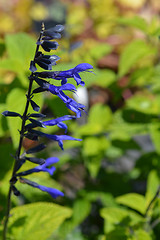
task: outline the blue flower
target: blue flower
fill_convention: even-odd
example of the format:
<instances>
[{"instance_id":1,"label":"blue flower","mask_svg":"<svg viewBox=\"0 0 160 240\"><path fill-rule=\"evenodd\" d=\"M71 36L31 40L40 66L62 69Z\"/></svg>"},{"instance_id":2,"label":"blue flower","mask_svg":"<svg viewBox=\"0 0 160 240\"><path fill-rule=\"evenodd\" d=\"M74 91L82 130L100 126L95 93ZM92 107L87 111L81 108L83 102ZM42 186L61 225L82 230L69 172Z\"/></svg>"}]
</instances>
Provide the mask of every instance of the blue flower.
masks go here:
<instances>
[{"instance_id":1,"label":"blue flower","mask_svg":"<svg viewBox=\"0 0 160 240\"><path fill-rule=\"evenodd\" d=\"M48 187L41 185L39 185L37 184L36 188L41 189L39 190L44 191L48 193L54 198L56 198L60 196L65 196L63 195L65 194L60 191L56 189Z\"/></svg>"},{"instance_id":2,"label":"blue flower","mask_svg":"<svg viewBox=\"0 0 160 240\"><path fill-rule=\"evenodd\" d=\"M55 95L58 95L60 97L62 91L66 91L67 90L72 92L76 92L76 87L72 84L67 83L67 84L61 86L57 86L50 84L48 86L48 90Z\"/></svg>"},{"instance_id":3,"label":"blue flower","mask_svg":"<svg viewBox=\"0 0 160 240\"><path fill-rule=\"evenodd\" d=\"M43 124L46 126L52 126L56 125L61 128L64 129L65 129L65 134L67 131L67 125L62 122L62 121L71 120L69 119L74 119L75 117L76 116L66 115L55 119L54 119L46 121L43 121Z\"/></svg>"},{"instance_id":4,"label":"blue flower","mask_svg":"<svg viewBox=\"0 0 160 240\"><path fill-rule=\"evenodd\" d=\"M61 33L64 29L64 26L62 25L56 25L55 27L45 30L43 34L43 38L41 39L46 40L58 39L62 37L61 36L60 31Z\"/></svg>"},{"instance_id":5,"label":"blue flower","mask_svg":"<svg viewBox=\"0 0 160 240\"><path fill-rule=\"evenodd\" d=\"M84 108L85 110L85 105L78 103L74 100L68 96L62 91L65 90L69 90L73 92L77 91L76 90L76 88L71 84L67 84L60 86L62 87L57 87L53 85L49 84L48 90L53 94L56 95L65 103L67 108L76 113L77 118L81 117L81 111L85 111Z\"/></svg>"},{"instance_id":6,"label":"blue flower","mask_svg":"<svg viewBox=\"0 0 160 240\"><path fill-rule=\"evenodd\" d=\"M80 72L84 72L88 70L89 69L93 69L93 66L87 63L82 63L69 70L63 71L43 72L36 72L35 75L44 78L52 78L56 80L61 80L61 83L62 85L66 83L68 78L74 78L78 86L79 84L83 86L86 84L82 80L79 74Z\"/></svg>"},{"instance_id":7,"label":"blue flower","mask_svg":"<svg viewBox=\"0 0 160 240\"><path fill-rule=\"evenodd\" d=\"M60 191L56 189L44 186L37 183L29 180L29 179L22 178L21 176L25 176L31 174L35 172L47 172L51 175L53 175L54 171L55 171L55 167L51 165L59 161L59 159L55 157L51 157L47 159L46 159L45 163L34 168L16 174L16 177L21 177L19 178L20 182L25 183L31 186L39 189L48 193L54 198L55 198L59 196L64 196L64 194Z\"/></svg>"},{"instance_id":8,"label":"blue flower","mask_svg":"<svg viewBox=\"0 0 160 240\"><path fill-rule=\"evenodd\" d=\"M21 183L25 183L33 187L40 189L42 191L44 191L48 193L54 198L56 198L60 196L64 196L64 194L60 191L56 189L48 187L41 185L29 180L24 178L21 178L19 179Z\"/></svg>"},{"instance_id":9,"label":"blue flower","mask_svg":"<svg viewBox=\"0 0 160 240\"><path fill-rule=\"evenodd\" d=\"M58 96L66 105L69 109L76 113L77 118L79 118L81 115L81 111L85 111L85 105L78 103L74 100L65 94L64 93L63 91L67 90L72 92L76 92L76 89L74 85L68 83L61 86L55 86L44 80L34 76L34 80L38 83L41 88L47 91L49 91L53 94Z\"/></svg>"},{"instance_id":10,"label":"blue flower","mask_svg":"<svg viewBox=\"0 0 160 240\"><path fill-rule=\"evenodd\" d=\"M58 48L59 44L55 41L43 41L41 45L44 50L48 52L50 52L52 50L56 50Z\"/></svg>"},{"instance_id":11,"label":"blue flower","mask_svg":"<svg viewBox=\"0 0 160 240\"><path fill-rule=\"evenodd\" d=\"M83 140L79 139L66 135L53 135L44 133L36 130L31 129L29 130L32 134L42 137L46 137L52 140L57 141L62 150L63 150L63 140L72 140L81 141Z\"/></svg>"},{"instance_id":12,"label":"blue flower","mask_svg":"<svg viewBox=\"0 0 160 240\"><path fill-rule=\"evenodd\" d=\"M15 174L18 176L25 176L31 174L35 172L47 172L51 175L53 175L54 172L56 168L53 166L50 167L50 165L51 165L59 161L59 159L55 157L51 157L47 159L46 159L45 163L41 165L39 165L31 169ZM48 168L49 167L51 168Z\"/></svg>"},{"instance_id":13,"label":"blue flower","mask_svg":"<svg viewBox=\"0 0 160 240\"><path fill-rule=\"evenodd\" d=\"M52 66L55 65L56 65L56 61L57 61L61 58L56 55L45 55L41 53L43 52L38 51L33 62L32 60L30 64L30 69L28 69L32 72L35 72L37 69L35 65L36 62L41 68L42 68L46 70L52 70Z\"/></svg>"},{"instance_id":14,"label":"blue flower","mask_svg":"<svg viewBox=\"0 0 160 240\"><path fill-rule=\"evenodd\" d=\"M66 105L67 108L76 113L76 117L78 118L81 117L81 112L84 111L85 113L85 105L78 103L74 100L66 95L62 92L60 92L58 96L61 98Z\"/></svg>"},{"instance_id":15,"label":"blue flower","mask_svg":"<svg viewBox=\"0 0 160 240\"><path fill-rule=\"evenodd\" d=\"M52 140L57 141L62 150L64 150L63 147L63 140L72 140L81 141L83 140L79 139L66 135L57 135L45 134L46 137Z\"/></svg>"}]
</instances>

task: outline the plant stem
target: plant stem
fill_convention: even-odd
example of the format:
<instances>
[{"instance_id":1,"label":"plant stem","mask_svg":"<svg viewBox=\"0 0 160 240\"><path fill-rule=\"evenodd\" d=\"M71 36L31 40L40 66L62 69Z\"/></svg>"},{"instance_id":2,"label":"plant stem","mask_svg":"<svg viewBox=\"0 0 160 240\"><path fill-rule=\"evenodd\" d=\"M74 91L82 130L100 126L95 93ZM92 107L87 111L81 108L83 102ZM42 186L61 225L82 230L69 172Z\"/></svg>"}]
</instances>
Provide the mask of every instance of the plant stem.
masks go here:
<instances>
[{"instance_id":1,"label":"plant stem","mask_svg":"<svg viewBox=\"0 0 160 240\"><path fill-rule=\"evenodd\" d=\"M29 83L28 92L26 96L27 98L25 109L22 118L22 123L21 125L20 136L18 148L15 155L14 159L15 159L14 163L14 167L13 168L11 180L15 178L16 168L17 170L17 164L20 159L20 155L23 141L25 130L25 125L27 118L27 116L29 105L31 94L33 82L32 75L33 77L33 73L32 72L29 78ZM3 235L3 240L6 240L7 229L8 225L9 218L11 206L11 200L12 190L12 186L16 183L11 181L10 180L10 185L7 200L7 208L4 222ZM39 42L42 38L44 29L44 25L42 22L42 31L40 32L40 36L39 36L38 40ZM39 45L37 45L35 53L34 60L35 60L36 55L39 50Z\"/></svg>"},{"instance_id":2,"label":"plant stem","mask_svg":"<svg viewBox=\"0 0 160 240\"><path fill-rule=\"evenodd\" d=\"M23 139L25 130L25 123L27 119L27 115L29 104L29 97L31 94L32 87L33 81L34 80L30 80L29 84L29 88L28 90L26 106L24 111L22 119L23 119L22 122L20 134L20 138L18 148L15 156L15 160L13 170L11 179L13 179L15 176L16 171L17 167L17 163L19 159L22 146ZM7 205L7 209L5 218L3 234L3 240L6 240L7 227L8 223L9 217L11 206L11 200L12 188L13 184L14 183L10 182L9 193L8 191Z\"/></svg>"},{"instance_id":3,"label":"plant stem","mask_svg":"<svg viewBox=\"0 0 160 240\"><path fill-rule=\"evenodd\" d=\"M157 198L159 196L160 190L160 186L159 186L155 195L151 201L150 202L147 208L145 213L145 217L147 217L149 211L153 203Z\"/></svg>"}]
</instances>

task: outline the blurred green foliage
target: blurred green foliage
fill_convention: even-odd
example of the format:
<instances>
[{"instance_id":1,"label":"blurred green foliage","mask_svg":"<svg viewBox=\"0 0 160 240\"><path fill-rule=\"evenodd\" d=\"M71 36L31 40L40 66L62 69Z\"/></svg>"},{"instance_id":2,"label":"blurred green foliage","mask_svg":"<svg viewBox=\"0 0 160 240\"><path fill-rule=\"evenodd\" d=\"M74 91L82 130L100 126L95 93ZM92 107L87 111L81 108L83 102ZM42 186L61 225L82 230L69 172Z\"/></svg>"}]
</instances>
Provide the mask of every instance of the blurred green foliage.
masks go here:
<instances>
[{"instance_id":1,"label":"blurred green foliage","mask_svg":"<svg viewBox=\"0 0 160 240\"><path fill-rule=\"evenodd\" d=\"M160 180L160 124L159 120L160 106L160 80L159 47L160 21L158 16L159 10L156 0L150 2L149 9L157 11L153 17L144 1L113 0L107 1L89 0L87 4L83 1L69 1L60 3L67 8L66 23L66 35L60 44L59 54L62 59L53 70L65 70L82 62L88 62L94 66L94 74L88 73L81 75L86 83L88 95L88 116L83 116L81 121L68 121L69 133L78 138L82 138L83 142L73 142L69 141L64 143L64 153L60 152L56 143L49 141L47 150L40 154L45 158L52 155L60 158L54 178L41 174L33 174L32 179L39 183L45 183L49 186L55 187L64 191L65 197L52 203L52 199L47 195L29 187L19 184L18 188L23 196L19 199L13 197L14 215L11 219L9 227L9 232L11 239L76 240L121 240L143 240L160 239L159 225L160 221L160 201L158 197ZM0 40L0 111L8 110L23 111L26 91L28 83L28 71L29 63L34 54L35 38L25 33L8 34ZM15 151L18 141L19 120L5 118L0 115L0 151L1 155L0 168L0 220L4 217L6 199L12 161L10 154ZM51 117L61 116L68 113L63 103L58 99L47 94L37 94L37 101L42 107L42 112L47 114ZM32 8L32 15L35 10L38 17L44 15L43 9L40 5L38 9ZM71 51L70 45L82 40L82 46ZM23 147L28 148L34 145L34 142L25 139ZM55 127L48 128L46 133L54 133L60 131ZM20 206L26 202L26 206Z\"/></svg>"}]
</instances>

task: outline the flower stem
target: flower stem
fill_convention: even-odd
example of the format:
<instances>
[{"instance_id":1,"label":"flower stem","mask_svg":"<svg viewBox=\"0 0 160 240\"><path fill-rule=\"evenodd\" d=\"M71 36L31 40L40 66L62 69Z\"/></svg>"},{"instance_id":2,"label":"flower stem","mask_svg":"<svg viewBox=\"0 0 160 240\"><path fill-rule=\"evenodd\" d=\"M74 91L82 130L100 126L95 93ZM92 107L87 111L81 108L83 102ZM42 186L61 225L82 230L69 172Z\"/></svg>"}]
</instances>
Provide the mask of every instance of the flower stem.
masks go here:
<instances>
[{"instance_id":1,"label":"flower stem","mask_svg":"<svg viewBox=\"0 0 160 240\"><path fill-rule=\"evenodd\" d=\"M145 217L147 217L149 211L154 201L156 200L160 193L160 186L159 186L156 193L150 202L147 208L145 213Z\"/></svg>"},{"instance_id":2,"label":"flower stem","mask_svg":"<svg viewBox=\"0 0 160 240\"><path fill-rule=\"evenodd\" d=\"M22 118L22 122L21 126L19 143L18 148L15 155L14 160L15 158L14 165L12 173L12 176L10 181L10 185L7 200L7 208L4 222L3 235L3 240L6 240L7 231L9 218L11 206L11 202L12 188L15 183L16 182L12 181L15 177L17 166L17 165L20 160L20 154L21 152L24 135L25 129L25 124L27 119L27 115L29 106L29 103L31 98L31 94L33 82L32 76L33 74L32 72L29 78L29 83L28 92L26 96L27 98L25 109ZM39 42L42 38L44 29L44 25L42 22L42 31L40 32L40 36L39 36L38 40ZM37 45L34 58L34 60L37 53L39 50L39 45Z\"/></svg>"}]
</instances>

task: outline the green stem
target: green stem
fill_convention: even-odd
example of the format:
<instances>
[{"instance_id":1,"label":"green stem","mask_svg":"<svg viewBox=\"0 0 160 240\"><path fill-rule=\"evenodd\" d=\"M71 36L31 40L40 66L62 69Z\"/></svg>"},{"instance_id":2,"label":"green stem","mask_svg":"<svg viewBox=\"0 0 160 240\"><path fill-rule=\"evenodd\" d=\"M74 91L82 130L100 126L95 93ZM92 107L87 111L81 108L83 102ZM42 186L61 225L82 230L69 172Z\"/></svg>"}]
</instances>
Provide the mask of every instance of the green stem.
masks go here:
<instances>
[{"instance_id":1,"label":"green stem","mask_svg":"<svg viewBox=\"0 0 160 240\"><path fill-rule=\"evenodd\" d=\"M159 186L155 195L150 202L147 208L145 213L145 217L147 217L149 211L153 203L157 198L159 196L160 190L160 186Z\"/></svg>"},{"instance_id":2,"label":"green stem","mask_svg":"<svg viewBox=\"0 0 160 240\"><path fill-rule=\"evenodd\" d=\"M18 148L15 156L15 160L13 170L11 179L13 179L15 175L17 167L17 164L20 157L20 153L21 151L22 145L25 129L25 123L27 119L27 115L29 104L29 97L31 94L32 87L33 81L34 80L30 80L28 92L27 97L26 107L25 108L22 119L23 119L22 122L20 134L20 138ZM6 240L6 236L8 223L10 213L11 205L11 200L12 188L13 184L14 183L10 182L9 193L8 191L7 205L7 209L4 224L3 236L3 240Z\"/></svg>"},{"instance_id":3,"label":"green stem","mask_svg":"<svg viewBox=\"0 0 160 240\"><path fill-rule=\"evenodd\" d=\"M31 94L33 82L32 75L33 77L33 73L32 73L29 78L29 83L28 92L26 96L27 98L27 100L24 112L22 118L22 123L20 132L20 136L18 148L15 155L14 167L13 168L12 175L11 179L14 179L17 167L17 165L20 159L20 155L22 147L23 140L25 131L25 125L27 118L27 116L29 105ZM11 206L11 199L12 191L12 187L15 183L14 184L11 180L7 199L7 208L4 222L3 235L3 240L6 240L7 231L9 218ZM42 22L42 31L40 32L40 36L39 36L38 40L39 42L42 38L44 29L44 25ZM39 50L39 45L37 45L34 58L34 60L37 53Z\"/></svg>"}]
</instances>

